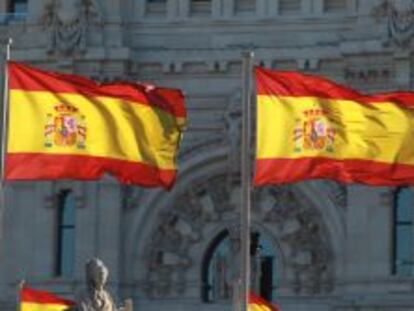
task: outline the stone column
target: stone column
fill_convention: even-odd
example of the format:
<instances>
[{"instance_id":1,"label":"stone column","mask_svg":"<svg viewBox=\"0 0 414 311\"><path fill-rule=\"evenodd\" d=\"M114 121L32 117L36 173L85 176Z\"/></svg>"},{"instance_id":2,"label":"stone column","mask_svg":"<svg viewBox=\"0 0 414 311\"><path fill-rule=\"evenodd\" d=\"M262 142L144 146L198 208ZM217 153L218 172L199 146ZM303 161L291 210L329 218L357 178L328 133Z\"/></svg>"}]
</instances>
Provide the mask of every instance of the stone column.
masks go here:
<instances>
[{"instance_id":1,"label":"stone column","mask_svg":"<svg viewBox=\"0 0 414 311\"><path fill-rule=\"evenodd\" d=\"M3 13L7 13L8 10L7 1L1 1L0 4L0 14Z\"/></svg>"},{"instance_id":2,"label":"stone column","mask_svg":"<svg viewBox=\"0 0 414 311\"><path fill-rule=\"evenodd\" d=\"M347 0L347 6L348 12L352 14L356 14L358 10L358 1L356 0Z\"/></svg>"},{"instance_id":3,"label":"stone column","mask_svg":"<svg viewBox=\"0 0 414 311\"><path fill-rule=\"evenodd\" d=\"M146 5L146 0L137 0L137 4L136 4L134 9L137 11L138 18L141 19L145 17Z\"/></svg>"},{"instance_id":4,"label":"stone column","mask_svg":"<svg viewBox=\"0 0 414 311\"><path fill-rule=\"evenodd\" d=\"M385 198L390 195L390 188L380 187L372 187L360 185L352 185L348 187L348 202L346 219L347 223L346 256L345 272L348 292L357 292L382 291L376 286L376 282L383 281L390 276L391 270L391 243L392 207Z\"/></svg>"},{"instance_id":5,"label":"stone column","mask_svg":"<svg viewBox=\"0 0 414 311\"><path fill-rule=\"evenodd\" d=\"M256 5L256 13L259 19L260 18L270 18L268 19L274 18L278 13L278 0L257 0Z\"/></svg>"},{"instance_id":6,"label":"stone column","mask_svg":"<svg viewBox=\"0 0 414 311\"><path fill-rule=\"evenodd\" d=\"M190 13L190 0L178 0L178 4L179 8L178 10L180 18L185 19L189 17Z\"/></svg>"},{"instance_id":7,"label":"stone column","mask_svg":"<svg viewBox=\"0 0 414 311\"><path fill-rule=\"evenodd\" d=\"M84 185L85 189L85 194L83 205L81 208L77 208L76 213L76 223L75 227L76 233L76 241L75 248L76 258L75 275L76 279L84 281L85 279L85 263L91 258L97 255L96 235L97 227L97 208L94 207L97 205L97 183L87 183Z\"/></svg>"},{"instance_id":8,"label":"stone column","mask_svg":"<svg viewBox=\"0 0 414 311\"><path fill-rule=\"evenodd\" d=\"M122 46L122 39L121 16L121 5L120 0L106 0L105 8L101 8L105 11L102 12L103 18L108 20L104 20L104 22L108 22L105 28L105 41L106 45L111 46Z\"/></svg>"},{"instance_id":9,"label":"stone column","mask_svg":"<svg viewBox=\"0 0 414 311\"><path fill-rule=\"evenodd\" d=\"M410 51L409 51L403 50L405 51L399 51L394 54L395 63L396 81L399 89L410 89L410 76L411 68L410 55Z\"/></svg>"},{"instance_id":10,"label":"stone column","mask_svg":"<svg viewBox=\"0 0 414 311\"><path fill-rule=\"evenodd\" d=\"M320 16L324 13L324 0L314 0L313 5L313 15Z\"/></svg>"},{"instance_id":11,"label":"stone column","mask_svg":"<svg viewBox=\"0 0 414 311\"><path fill-rule=\"evenodd\" d=\"M309 15L312 11L312 1L306 0L302 0L301 3L301 10L302 14L306 16L307 15Z\"/></svg>"},{"instance_id":12,"label":"stone column","mask_svg":"<svg viewBox=\"0 0 414 311\"><path fill-rule=\"evenodd\" d=\"M358 9L361 14L368 15L371 11L376 3L375 0L366 0L364 1L359 1L358 8Z\"/></svg>"},{"instance_id":13,"label":"stone column","mask_svg":"<svg viewBox=\"0 0 414 311\"><path fill-rule=\"evenodd\" d=\"M178 18L179 16L179 0L168 0L167 3L167 18L172 21Z\"/></svg>"},{"instance_id":14,"label":"stone column","mask_svg":"<svg viewBox=\"0 0 414 311\"><path fill-rule=\"evenodd\" d=\"M226 18L232 18L234 15L235 7L234 0L223 0L223 16Z\"/></svg>"},{"instance_id":15,"label":"stone column","mask_svg":"<svg viewBox=\"0 0 414 311\"><path fill-rule=\"evenodd\" d=\"M97 199L95 208L97 209L97 230L96 234L97 252L97 256L102 259L109 269L110 271L110 281L111 287L117 291L119 282L120 273L119 268L120 238L121 193L119 184L111 180L103 180L97 184Z\"/></svg>"}]
</instances>

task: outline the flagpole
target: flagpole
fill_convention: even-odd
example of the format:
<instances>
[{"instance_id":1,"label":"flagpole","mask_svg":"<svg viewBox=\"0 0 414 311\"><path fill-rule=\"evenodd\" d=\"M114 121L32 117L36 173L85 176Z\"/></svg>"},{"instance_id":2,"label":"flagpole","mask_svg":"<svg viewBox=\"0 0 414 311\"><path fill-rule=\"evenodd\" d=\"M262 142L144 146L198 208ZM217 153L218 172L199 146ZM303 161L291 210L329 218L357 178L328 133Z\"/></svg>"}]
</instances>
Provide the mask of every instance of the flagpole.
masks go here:
<instances>
[{"instance_id":1,"label":"flagpole","mask_svg":"<svg viewBox=\"0 0 414 311\"><path fill-rule=\"evenodd\" d=\"M242 95L242 104L243 108L242 119L242 131L241 154L241 204L240 221L241 227L240 234L241 256L240 279L240 301L241 311L248 311L248 301L250 286L250 234L251 212L251 162L250 155L251 133L251 86L252 80L251 76L254 53L250 51L242 52L243 62L243 69L242 78L243 82Z\"/></svg>"},{"instance_id":2,"label":"flagpole","mask_svg":"<svg viewBox=\"0 0 414 311\"><path fill-rule=\"evenodd\" d=\"M9 38L6 48L6 59L4 80L3 103L3 115L2 138L2 144L1 167L1 183L3 188L4 179L5 175L5 160L7 141L7 130L8 116L9 86L8 61L11 59L11 46L13 42L12 38Z\"/></svg>"},{"instance_id":3,"label":"flagpole","mask_svg":"<svg viewBox=\"0 0 414 311\"><path fill-rule=\"evenodd\" d=\"M3 97L3 118L1 144L1 162L0 193L0 238L2 238L4 231L4 227L5 207L6 203L5 194L4 180L5 174L5 160L7 141L8 104L9 100L9 83L8 66L8 62L11 58L11 46L13 42L12 38L9 38L6 47L6 62L4 68L5 68Z\"/></svg>"},{"instance_id":4,"label":"flagpole","mask_svg":"<svg viewBox=\"0 0 414 311\"><path fill-rule=\"evenodd\" d=\"M18 284L18 290L17 297L16 301L17 299L17 304L16 311L20 311L21 309L21 292L23 288L25 283L25 279L22 279Z\"/></svg>"}]
</instances>

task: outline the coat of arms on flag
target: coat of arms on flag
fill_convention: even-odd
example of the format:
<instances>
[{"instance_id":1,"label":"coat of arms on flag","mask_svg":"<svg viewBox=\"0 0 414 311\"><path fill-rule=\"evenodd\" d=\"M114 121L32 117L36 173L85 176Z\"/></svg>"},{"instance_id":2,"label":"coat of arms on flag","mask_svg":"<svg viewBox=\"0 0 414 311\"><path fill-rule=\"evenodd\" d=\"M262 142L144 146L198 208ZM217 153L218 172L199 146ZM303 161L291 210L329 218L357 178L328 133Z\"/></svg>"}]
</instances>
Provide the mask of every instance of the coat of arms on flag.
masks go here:
<instances>
[{"instance_id":1,"label":"coat of arms on flag","mask_svg":"<svg viewBox=\"0 0 414 311\"><path fill-rule=\"evenodd\" d=\"M296 119L296 124L293 135L293 138L295 142L294 152L299 152L303 149L308 150L324 150L328 152L334 152L335 129L327 117L328 113L322 109L318 109L308 109L303 111L303 117Z\"/></svg>"},{"instance_id":2,"label":"coat of arms on flag","mask_svg":"<svg viewBox=\"0 0 414 311\"><path fill-rule=\"evenodd\" d=\"M86 127L85 116L79 113L79 109L71 105L62 103L58 105L54 106L54 113L47 113L47 121L44 134L45 138L45 147L53 147L54 145L61 146L72 146L76 145L77 148L81 149L85 148L86 132Z\"/></svg>"}]
</instances>

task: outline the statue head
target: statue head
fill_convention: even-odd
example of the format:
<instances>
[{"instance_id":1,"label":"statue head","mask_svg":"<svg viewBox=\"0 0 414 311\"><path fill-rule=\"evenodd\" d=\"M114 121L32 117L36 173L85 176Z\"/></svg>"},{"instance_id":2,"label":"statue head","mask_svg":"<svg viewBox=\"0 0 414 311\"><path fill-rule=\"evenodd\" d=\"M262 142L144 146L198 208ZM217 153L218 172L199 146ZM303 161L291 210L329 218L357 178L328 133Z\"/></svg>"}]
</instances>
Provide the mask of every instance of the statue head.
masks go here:
<instances>
[{"instance_id":1,"label":"statue head","mask_svg":"<svg viewBox=\"0 0 414 311\"><path fill-rule=\"evenodd\" d=\"M107 280L108 276L108 270L107 268L101 260L97 258L92 258L94 259L89 260L86 265L86 276L88 287L96 289L102 289L104 286Z\"/></svg>"}]
</instances>

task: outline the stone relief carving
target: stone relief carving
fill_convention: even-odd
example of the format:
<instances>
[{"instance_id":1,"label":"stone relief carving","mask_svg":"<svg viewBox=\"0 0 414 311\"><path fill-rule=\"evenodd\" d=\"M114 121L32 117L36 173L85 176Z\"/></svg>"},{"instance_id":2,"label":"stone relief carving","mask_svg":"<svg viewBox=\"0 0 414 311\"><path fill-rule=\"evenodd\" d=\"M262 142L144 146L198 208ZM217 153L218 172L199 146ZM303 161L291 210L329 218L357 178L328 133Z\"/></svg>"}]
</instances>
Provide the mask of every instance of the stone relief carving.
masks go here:
<instances>
[{"instance_id":1,"label":"stone relief carving","mask_svg":"<svg viewBox=\"0 0 414 311\"><path fill-rule=\"evenodd\" d=\"M384 43L388 44L392 42L399 46L404 47L410 43L414 33L414 1L410 0L383 0L373 9L373 14L378 20L385 19L387 20L387 36Z\"/></svg>"},{"instance_id":2,"label":"stone relief carving","mask_svg":"<svg viewBox=\"0 0 414 311\"><path fill-rule=\"evenodd\" d=\"M102 12L96 0L49 0L45 6L45 12L42 21L45 27L49 32L49 40L47 49L48 53L53 53L57 52L66 56L70 55L76 52L82 53L86 51L87 41L87 31L89 26L93 23L98 24L102 22Z\"/></svg>"},{"instance_id":3,"label":"stone relief carving","mask_svg":"<svg viewBox=\"0 0 414 311\"><path fill-rule=\"evenodd\" d=\"M237 205L226 205L224 198L228 198L226 183L228 178L224 174L195 184L178 198L166 211L159 216L159 225L154 228L152 242L148 243L146 253L150 254L147 264L148 272L144 281L147 285L144 289L149 297L172 297L182 294L187 289L186 272L193 263L189 252L192 246L208 236L203 238L203 228L212 223L222 223L225 229L229 230L229 237L235 249L238 247L239 238L237 228L230 225L220 217L211 215L222 215L226 212L232 213L236 212ZM285 255L287 264L293 272L292 289L299 294L317 294L331 291L333 284L332 254L327 231L317 210L299 204L290 185L281 187L271 187L260 189L255 195L255 205L263 206L254 210L263 221L269 223L277 229L278 234L277 238L287 251ZM226 273L227 283L235 283L235 271ZM227 208L220 207L224 203Z\"/></svg>"}]
</instances>

